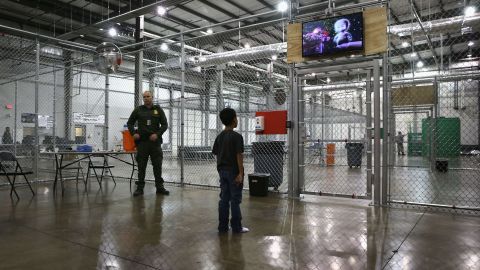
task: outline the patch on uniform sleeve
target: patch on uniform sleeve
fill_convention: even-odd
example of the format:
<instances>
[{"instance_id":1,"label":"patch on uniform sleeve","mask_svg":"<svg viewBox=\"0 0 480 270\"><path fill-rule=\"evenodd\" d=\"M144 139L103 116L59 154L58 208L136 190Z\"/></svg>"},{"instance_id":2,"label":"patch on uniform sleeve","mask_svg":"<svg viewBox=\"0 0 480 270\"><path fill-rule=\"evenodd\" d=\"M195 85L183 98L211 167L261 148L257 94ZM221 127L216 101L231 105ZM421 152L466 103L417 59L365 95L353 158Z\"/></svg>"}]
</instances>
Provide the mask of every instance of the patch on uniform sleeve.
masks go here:
<instances>
[{"instance_id":1,"label":"patch on uniform sleeve","mask_svg":"<svg viewBox=\"0 0 480 270\"><path fill-rule=\"evenodd\" d=\"M158 112L155 108L154 113L156 116L158 113Z\"/></svg>"}]
</instances>

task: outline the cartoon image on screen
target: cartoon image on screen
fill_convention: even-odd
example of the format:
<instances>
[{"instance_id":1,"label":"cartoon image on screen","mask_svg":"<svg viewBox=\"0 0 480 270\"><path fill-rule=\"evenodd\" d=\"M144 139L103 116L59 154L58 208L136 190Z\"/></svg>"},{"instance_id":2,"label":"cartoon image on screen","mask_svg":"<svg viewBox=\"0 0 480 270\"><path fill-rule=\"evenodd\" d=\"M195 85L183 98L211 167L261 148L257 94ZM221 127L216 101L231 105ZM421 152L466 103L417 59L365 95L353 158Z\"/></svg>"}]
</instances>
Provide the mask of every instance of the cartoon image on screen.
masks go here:
<instances>
[{"instance_id":1,"label":"cartoon image on screen","mask_svg":"<svg viewBox=\"0 0 480 270\"><path fill-rule=\"evenodd\" d=\"M303 56L311 56L326 55L340 52L357 51L363 49L363 17L361 12L353 14L304 23L303 26L302 36Z\"/></svg>"}]
</instances>

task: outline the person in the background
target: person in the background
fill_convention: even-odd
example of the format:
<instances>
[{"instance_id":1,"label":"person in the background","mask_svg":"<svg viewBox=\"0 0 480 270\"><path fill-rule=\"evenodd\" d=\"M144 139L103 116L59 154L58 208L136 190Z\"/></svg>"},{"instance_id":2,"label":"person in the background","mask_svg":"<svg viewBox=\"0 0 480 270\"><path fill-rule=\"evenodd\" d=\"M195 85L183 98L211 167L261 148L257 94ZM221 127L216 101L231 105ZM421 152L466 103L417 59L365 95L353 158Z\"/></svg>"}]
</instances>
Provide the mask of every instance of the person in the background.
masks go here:
<instances>
[{"instance_id":1,"label":"person in the background","mask_svg":"<svg viewBox=\"0 0 480 270\"><path fill-rule=\"evenodd\" d=\"M225 128L216 138L213 147L212 152L217 158L217 168L220 178L220 185L219 220L218 230L221 234L229 231L229 208L231 208L231 216L230 223L233 233L245 233L250 230L242 226L241 222L242 218L240 207L242 199L242 194L244 175L243 158L244 144L242 135L232 130L238 126L238 121L235 110L230 108L226 108L221 111L219 116Z\"/></svg>"},{"instance_id":2,"label":"person in the background","mask_svg":"<svg viewBox=\"0 0 480 270\"><path fill-rule=\"evenodd\" d=\"M130 133L136 142L137 148L138 178L137 187L133 195L134 196L143 195L143 191L145 184L145 177L146 169L149 157L151 158L155 180L156 190L156 194L169 195L169 191L164 188L164 181L162 177L162 169L163 153L161 148L162 140L162 134L167 130L168 126L167 120L163 109L159 106L153 104L153 99L151 91L145 91L143 94L143 100L144 104L136 108L132 113L128 120L127 125ZM138 123L138 130L134 130L135 123Z\"/></svg>"},{"instance_id":3,"label":"person in the background","mask_svg":"<svg viewBox=\"0 0 480 270\"><path fill-rule=\"evenodd\" d=\"M398 155L405 155L404 151L404 147L403 145L404 141L404 137L405 135L401 134L403 133L399 131L397 136L395 137L395 141L397 145L397 151Z\"/></svg>"},{"instance_id":4,"label":"person in the background","mask_svg":"<svg viewBox=\"0 0 480 270\"><path fill-rule=\"evenodd\" d=\"M2 137L2 144L13 144L13 141L12 136L10 132L10 128L8 127L6 127Z\"/></svg>"}]
</instances>

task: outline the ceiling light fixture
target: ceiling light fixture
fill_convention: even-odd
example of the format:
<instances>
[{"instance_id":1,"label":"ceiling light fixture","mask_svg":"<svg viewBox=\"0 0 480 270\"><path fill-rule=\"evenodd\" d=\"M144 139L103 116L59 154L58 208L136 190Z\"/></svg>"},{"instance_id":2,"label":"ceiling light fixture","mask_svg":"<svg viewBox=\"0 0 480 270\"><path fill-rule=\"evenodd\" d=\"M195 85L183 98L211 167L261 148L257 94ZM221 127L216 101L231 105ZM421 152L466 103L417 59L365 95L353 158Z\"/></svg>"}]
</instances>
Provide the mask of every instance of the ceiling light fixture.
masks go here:
<instances>
[{"instance_id":1,"label":"ceiling light fixture","mask_svg":"<svg viewBox=\"0 0 480 270\"><path fill-rule=\"evenodd\" d=\"M329 83L331 82L331 79L327 77L326 82Z\"/></svg>"},{"instance_id":2,"label":"ceiling light fixture","mask_svg":"<svg viewBox=\"0 0 480 270\"><path fill-rule=\"evenodd\" d=\"M278 59L277 55L272 55L272 60L275 61Z\"/></svg>"},{"instance_id":3,"label":"ceiling light fixture","mask_svg":"<svg viewBox=\"0 0 480 270\"><path fill-rule=\"evenodd\" d=\"M469 41L467 45L470 47L474 45L474 42L473 41Z\"/></svg>"},{"instance_id":4,"label":"ceiling light fixture","mask_svg":"<svg viewBox=\"0 0 480 270\"><path fill-rule=\"evenodd\" d=\"M160 47L161 50L163 51L167 51L169 47L168 46L166 43L162 43Z\"/></svg>"},{"instance_id":5,"label":"ceiling light fixture","mask_svg":"<svg viewBox=\"0 0 480 270\"><path fill-rule=\"evenodd\" d=\"M424 63L422 61L418 61L420 62L417 62L416 66L419 68L420 68L424 67Z\"/></svg>"},{"instance_id":6,"label":"ceiling light fixture","mask_svg":"<svg viewBox=\"0 0 480 270\"><path fill-rule=\"evenodd\" d=\"M117 30L114 28L110 28L108 32L110 36L115 37L113 36L117 36Z\"/></svg>"},{"instance_id":7,"label":"ceiling light fixture","mask_svg":"<svg viewBox=\"0 0 480 270\"><path fill-rule=\"evenodd\" d=\"M476 8L473 6L469 6L465 8L464 13L466 17L469 17L474 15L476 11Z\"/></svg>"},{"instance_id":8,"label":"ceiling light fixture","mask_svg":"<svg viewBox=\"0 0 480 270\"><path fill-rule=\"evenodd\" d=\"M249 43L245 43L244 47L245 49L249 49L251 47Z\"/></svg>"},{"instance_id":9,"label":"ceiling light fixture","mask_svg":"<svg viewBox=\"0 0 480 270\"><path fill-rule=\"evenodd\" d=\"M162 6L158 6L157 9L157 14L160 16L164 16L166 14L167 10L166 8Z\"/></svg>"},{"instance_id":10,"label":"ceiling light fixture","mask_svg":"<svg viewBox=\"0 0 480 270\"><path fill-rule=\"evenodd\" d=\"M402 47L407 48L405 47L409 47L409 43L405 41L403 42L402 43Z\"/></svg>"},{"instance_id":11,"label":"ceiling light fixture","mask_svg":"<svg viewBox=\"0 0 480 270\"><path fill-rule=\"evenodd\" d=\"M414 53L413 51L410 55L411 57L415 57L416 55L415 51Z\"/></svg>"},{"instance_id":12,"label":"ceiling light fixture","mask_svg":"<svg viewBox=\"0 0 480 270\"><path fill-rule=\"evenodd\" d=\"M284 12L288 10L288 3L285 1L280 1L282 2L278 3L277 8L278 11L283 13Z\"/></svg>"},{"instance_id":13,"label":"ceiling light fixture","mask_svg":"<svg viewBox=\"0 0 480 270\"><path fill-rule=\"evenodd\" d=\"M212 34L213 32L214 31L210 28L208 28L206 32L208 35Z\"/></svg>"}]
</instances>

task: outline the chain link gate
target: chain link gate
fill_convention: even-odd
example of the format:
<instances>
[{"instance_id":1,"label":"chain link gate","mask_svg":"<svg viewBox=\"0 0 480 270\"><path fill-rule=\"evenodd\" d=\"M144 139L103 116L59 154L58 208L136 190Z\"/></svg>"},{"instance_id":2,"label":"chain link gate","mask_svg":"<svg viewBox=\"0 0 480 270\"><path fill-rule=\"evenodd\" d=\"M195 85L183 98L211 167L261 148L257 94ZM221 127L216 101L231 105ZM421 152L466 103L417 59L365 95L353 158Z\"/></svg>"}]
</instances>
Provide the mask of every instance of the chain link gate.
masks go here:
<instances>
[{"instance_id":1,"label":"chain link gate","mask_svg":"<svg viewBox=\"0 0 480 270\"><path fill-rule=\"evenodd\" d=\"M330 66L305 65L297 70L300 77L300 86L304 107L300 112L305 124L305 137L302 150L305 157L299 162L303 169L304 179L300 179L303 193L321 195L370 199L375 194L374 203L380 203L381 198L386 198L386 190L381 189L387 185L387 179L381 176L380 154L382 136L380 126L382 105L380 101L382 96L380 84L380 60L374 57L371 61L350 60L344 63L342 61L332 62ZM347 75L338 71L348 71ZM375 135L379 137L374 140Z\"/></svg>"},{"instance_id":2,"label":"chain link gate","mask_svg":"<svg viewBox=\"0 0 480 270\"><path fill-rule=\"evenodd\" d=\"M366 97L364 82L357 82L350 85L335 81L328 77L310 75L304 82L306 141L304 149L305 161L305 176L304 191L324 195L356 197L367 197L366 154L366 126L367 118L365 105Z\"/></svg>"}]
</instances>

